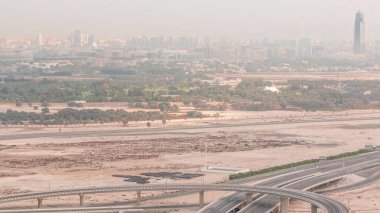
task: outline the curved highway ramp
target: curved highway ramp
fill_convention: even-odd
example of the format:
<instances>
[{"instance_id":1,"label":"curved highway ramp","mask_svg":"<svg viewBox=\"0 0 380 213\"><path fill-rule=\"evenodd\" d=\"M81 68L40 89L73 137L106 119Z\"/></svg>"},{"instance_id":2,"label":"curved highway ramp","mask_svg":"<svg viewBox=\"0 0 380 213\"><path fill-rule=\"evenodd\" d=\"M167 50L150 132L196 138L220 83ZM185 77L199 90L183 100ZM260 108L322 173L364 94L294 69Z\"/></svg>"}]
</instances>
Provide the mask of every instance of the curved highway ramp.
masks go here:
<instances>
[{"instance_id":1,"label":"curved highway ramp","mask_svg":"<svg viewBox=\"0 0 380 213\"><path fill-rule=\"evenodd\" d=\"M156 185L132 186L97 187L80 189L61 190L37 193L30 193L15 195L0 197L0 203L34 199L39 199L53 197L75 195L106 193L134 191L140 192L143 191L160 191L183 190L196 190L200 192L200 201L202 204L204 197L204 191L232 191L245 192L247 196L247 199L252 199L252 194L255 193L265 194L278 196L282 198L302 200L311 204L313 209L320 208L323 213L349 213L349 209L341 203L326 196L321 195L309 192L290 189L266 187L255 187L231 185L215 184L207 184L203 185ZM92 210L86 209L90 212ZM111 206L106 208L112 208Z\"/></svg>"}]
</instances>

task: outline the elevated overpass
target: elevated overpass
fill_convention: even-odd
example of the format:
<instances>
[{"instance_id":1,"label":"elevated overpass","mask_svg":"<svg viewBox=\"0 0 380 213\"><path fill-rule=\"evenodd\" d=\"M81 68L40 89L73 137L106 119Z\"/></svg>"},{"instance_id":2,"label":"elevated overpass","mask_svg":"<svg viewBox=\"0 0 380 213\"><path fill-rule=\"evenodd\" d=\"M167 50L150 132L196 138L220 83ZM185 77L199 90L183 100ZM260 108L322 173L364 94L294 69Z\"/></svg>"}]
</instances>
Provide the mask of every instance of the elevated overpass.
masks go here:
<instances>
[{"instance_id":1,"label":"elevated overpass","mask_svg":"<svg viewBox=\"0 0 380 213\"><path fill-rule=\"evenodd\" d=\"M380 168L380 161L370 163L360 164L346 168L342 168L330 173L328 173L310 178L306 178L305 180L295 182L284 187L284 188L288 189L297 190L310 190L321 185L338 180L345 176L356 172L363 171L375 168ZM281 202L278 201L275 196L269 195L262 199L257 202L252 202L238 212L246 213L250 212L261 213L268 212L281 205ZM265 206L261 205L263 203L267 204Z\"/></svg>"},{"instance_id":2,"label":"elevated overpass","mask_svg":"<svg viewBox=\"0 0 380 213\"><path fill-rule=\"evenodd\" d=\"M343 159L328 161L313 165L303 166L278 173L273 176L266 175L266 180L256 183L261 178L257 177L243 179L236 184L246 184L253 183L257 186L284 187L291 186L302 187L298 190L310 189L328 182L333 181L341 178L348 174L358 171L380 166L380 156L379 152L373 152ZM257 198L255 201L248 204L245 201L245 193L235 192L209 204L200 210L199 213L212 213L217 210L220 212L234 212L238 211L247 212L264 213L269 212L280 205L279 199L273 196L264 198L259 194L253 195ZM250 180L250 182L246 182L245 180ZM257 206L259 208L253 211Z\"/></svg>"},{"instance_id":3,"label":"elevated overpass","mask_svg":"<svg viewBox=\"0 0 380 213\"><path fill-rule=\"evenodd\" d=\"M205 184L203 185L154 185L132 186L95 187L91 188L73 189L34 193L28 193L15 195L0 197L0 203L20 201L24 200L37 199L40 207L44 198L77 195L82 196L86 194L112 193L119 192L137 191L135 192L140 193L142 191L161 191L184 190L194 190L199 191L199 199L200 205L204 205L204 191L230 191L245 192L247 202L252 201L252 195L255 193L273 195L280 197L283 202L289 199L295 199L307 202L311 204L311 212L315 212L317 208L321 209L323 213L350 213L349 209L341 203L326 196L304 191L289 189L268 187L258 186L254 187L222 184ZM287 213L287 208L282 210L283 213ZM89 207L89 210L94 207Z\"/></svg>"}]
</instances>

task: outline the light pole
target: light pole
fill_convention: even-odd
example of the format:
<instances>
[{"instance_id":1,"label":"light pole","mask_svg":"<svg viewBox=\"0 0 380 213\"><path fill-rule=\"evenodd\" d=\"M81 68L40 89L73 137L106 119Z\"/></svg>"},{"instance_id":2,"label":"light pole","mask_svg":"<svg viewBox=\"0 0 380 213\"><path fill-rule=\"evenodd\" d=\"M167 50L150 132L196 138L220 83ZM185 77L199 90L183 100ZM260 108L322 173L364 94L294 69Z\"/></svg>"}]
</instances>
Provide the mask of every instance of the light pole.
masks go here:
<instances>
[{"instance_id":1,"label":"light pole","mask_svg":"<svg viewBox=\"0 0 380 213\"><path fill-rule=\"evenodd\" d=\"M206 139L205 146L205 166L204 171L206 174L208 167L207 163L208 161L208 152L207 154L208 150L208 142ZM203 180L203 184L205 184L205 173L202 178Z\"/></svg>"},{"instance_id":2,"label":"light pole","mask_svg":"<svg viewBox=\"0 0 380 213\"><path fill-rule=\"evenodd\" d=\"M205 169L207 172L208 166L208 141L206 141L205 152Z\"/></svg>"}]
</instances>

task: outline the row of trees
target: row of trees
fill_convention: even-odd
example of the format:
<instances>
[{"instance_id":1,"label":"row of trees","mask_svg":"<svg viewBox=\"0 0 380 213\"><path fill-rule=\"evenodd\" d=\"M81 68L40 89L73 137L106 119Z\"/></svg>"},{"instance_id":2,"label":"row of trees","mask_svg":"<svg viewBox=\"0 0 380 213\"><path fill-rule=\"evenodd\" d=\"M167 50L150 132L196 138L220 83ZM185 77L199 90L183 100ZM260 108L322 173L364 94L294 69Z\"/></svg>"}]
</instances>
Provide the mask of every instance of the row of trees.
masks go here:
<instances>
[{"instance_id":1,"label":"row of trees","mask_svg":"<svg viewBox=\"0 0 380 213\"><path fill-rule=\"evenodd\" d=\"M71 124L102 123L115 122L121 122L126 124L130 121L162 120L170 118L168 115L157 112L145 112L141 111L137 112L128 112L124 110L110 110L104 111L97 109L85 109L79 110L68 108L60 110L56 113L48 114L48 110L41 113L31 112L23 112L8 110L4 113L0 113L0 122L7 125L11 124L15 125L22 124L30 124L47 125L52 124L56 125Z\"/></svg>"},{"instance_id":2,"label":"row of trees","mask_svg":"<svg viewBox=\"0 0 380 213\"><path fill-rule=\"evenodd\" d=\"M308 110L354 109L380 101L380 84L376 81L336 81L318 80L314 81L294 80L276 84L281 92L277 93L265 90L264 88L273 84L271 82L252 80L245 80L235 87L210 85L206 83L196 82L172 82L171 84L147 83L143 85L131 84L121 81L51 81L45 80L37 82L25 79L16 81L7 81L0 85L0 101L7 102L27 103L34 102L68 102L74 100L83 100L89 102L124 101L129 102L131 107L159 109L164 112L174 112L178 110L177 106L167 102L182 102L186 105L191 105L198 109L224 110L229 106L238 110L260 110L287 109L293 107ZM209 105L210 101L220 102L220 105Z\"/></svg>"},{"instance_id":3,"label":"row of trees","mask_svg":"<svg viewBox=\"0 0 380 213\"><path fill-rule=\"evenodd\" d=\"M179 110L179 109L178 105L169 103L170 102L160 102L162 103L156 102L146 102L148 103L140 102L136 102L134 103L129 103L129 106L133 108L153 109L160 109L161 112L178 112Z\"/></svg>"},{"instance_id":4,"label":"row of trees","mask_svg":"<svg viewBox=\"0 0 380 213\"><path fill-rule=\"evenodd\" d=\"M80 110L69 108L63 109L55 113L49 114L49 108L43 108L41 113L8 110L4 113L0 113L0 120L1 124L6 125L34 124L39 125L55 125L78 124L101 123L120 122L127 126L129 121L148 121L146 126L150 127L151 125L150 121L160 120L164 125L170 119L175 118L174 116L166 113L137 111L138 112L128 112L124 110L108 110L104 111L97 109L84 109ZM178 115L177 118L201 118L205 116L202 113L197 111L191 111L184 115Z\"/></svg>"}]
</instances>

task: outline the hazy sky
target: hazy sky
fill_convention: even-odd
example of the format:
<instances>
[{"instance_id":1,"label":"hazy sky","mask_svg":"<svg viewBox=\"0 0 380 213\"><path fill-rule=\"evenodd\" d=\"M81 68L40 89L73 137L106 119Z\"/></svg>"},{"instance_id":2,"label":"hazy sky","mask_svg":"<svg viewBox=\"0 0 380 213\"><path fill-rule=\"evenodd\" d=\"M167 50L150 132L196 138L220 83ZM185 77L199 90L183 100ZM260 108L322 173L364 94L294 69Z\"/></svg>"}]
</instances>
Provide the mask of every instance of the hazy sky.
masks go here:
<instances>
[{"instance_id":1,"label":"hazy sky","mask_svg":"<svg viewBox=\"0 0 380 213\"><path fill-rule=\"evenodd\" d=\"M367 38L372 39L380 39L380 0L0 0L0 36L17 37L35 37L39 32L49 37L66 38L74 29L79 29L86 33L93 34L98 38L123 38L135 35L172 35L176 36L185 35L194 36L256 38L264 37L275 38L293 38L308 37L326 39L352 39L355 13L360 9L365 15L367 30Z\"/></svg>"}]
</instances>

